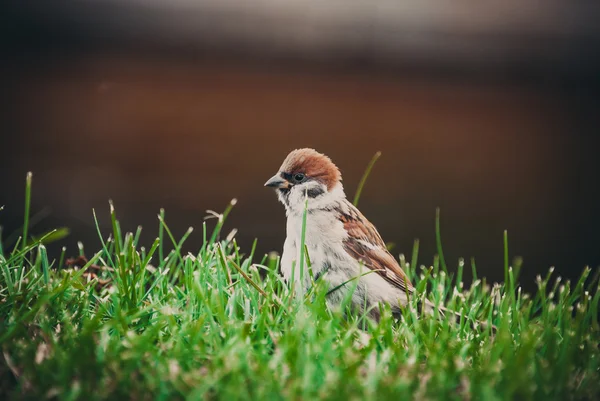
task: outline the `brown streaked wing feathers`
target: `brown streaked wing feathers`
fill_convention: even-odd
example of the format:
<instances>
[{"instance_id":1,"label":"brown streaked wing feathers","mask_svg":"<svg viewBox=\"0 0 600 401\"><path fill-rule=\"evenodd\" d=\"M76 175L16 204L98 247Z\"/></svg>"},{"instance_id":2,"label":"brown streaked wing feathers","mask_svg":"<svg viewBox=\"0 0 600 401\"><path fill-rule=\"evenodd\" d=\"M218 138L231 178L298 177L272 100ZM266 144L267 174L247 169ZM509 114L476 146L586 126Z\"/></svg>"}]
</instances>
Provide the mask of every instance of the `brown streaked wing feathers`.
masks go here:
<instances>
[{"instance_id":1,"label":"brown streaked wing feathers","mask_svg":"<svg viewBox=\"0 0 600 401\"><path fill-rule=\"evenodd\" d=\"M403 291L413 292L413 288L407 277L395 259L388 251L383 240L375 228L353 205L348 202L349 213L340 213L339 219L343 222L344 226L349 236L344 242L344 249L352 256L356 259L364 263L365 266L379 274L386 280Z\"/></svg>"}]
</instances>

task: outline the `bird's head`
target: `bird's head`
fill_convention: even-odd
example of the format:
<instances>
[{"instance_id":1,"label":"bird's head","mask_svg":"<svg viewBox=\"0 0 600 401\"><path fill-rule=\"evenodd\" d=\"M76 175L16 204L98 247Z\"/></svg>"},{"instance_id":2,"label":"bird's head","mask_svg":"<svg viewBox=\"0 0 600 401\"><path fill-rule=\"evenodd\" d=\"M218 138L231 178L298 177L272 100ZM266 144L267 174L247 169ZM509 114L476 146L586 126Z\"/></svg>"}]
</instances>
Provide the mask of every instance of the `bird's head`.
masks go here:
<instances>
[{"instance_id":1,"label":"bird's head","mask_svg":"<svg viewBox=\"0 0 600 401\"><path fill-rule=\"evenodd\" d=\"M312 149L306 148L292 151L286 158L276 174L266 182L265 186L275 188L281 201L289 211L299 211L303 209L306 196L309 200L309 207L318 205L333 201L340 196L345 198L341 181L341 174L339 170L329 157Z\"/></svg>"}]
</instances>

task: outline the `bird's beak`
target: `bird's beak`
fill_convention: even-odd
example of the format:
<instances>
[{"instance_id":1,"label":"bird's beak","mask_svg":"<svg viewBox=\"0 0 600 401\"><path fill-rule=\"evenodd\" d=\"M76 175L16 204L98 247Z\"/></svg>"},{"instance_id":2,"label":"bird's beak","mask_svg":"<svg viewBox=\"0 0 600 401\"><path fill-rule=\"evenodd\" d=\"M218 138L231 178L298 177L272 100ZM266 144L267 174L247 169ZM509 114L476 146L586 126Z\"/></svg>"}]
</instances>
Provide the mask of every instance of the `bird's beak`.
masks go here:
<instances>
[{"instance_id":1,"label":"bird's beak","mask_svg":"<svg viewBox=\"0 0 600 401\"><path fill-rule=\"evenodd\" d=\"M282 188L289 188L290 185L289 182L277 174L269 179L269 180L263 185L267 187Z\"/></svg>"}]
</instances>

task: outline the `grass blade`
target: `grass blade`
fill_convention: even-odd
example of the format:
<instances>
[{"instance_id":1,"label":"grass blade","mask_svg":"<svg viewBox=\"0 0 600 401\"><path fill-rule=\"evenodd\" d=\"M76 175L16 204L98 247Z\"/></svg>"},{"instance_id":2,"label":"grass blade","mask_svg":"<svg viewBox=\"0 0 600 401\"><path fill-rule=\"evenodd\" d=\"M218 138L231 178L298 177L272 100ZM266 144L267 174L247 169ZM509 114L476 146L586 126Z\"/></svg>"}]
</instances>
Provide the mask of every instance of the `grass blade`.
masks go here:
<instances>
[{"instance_id":1,"label":"grass blade","mask_svg":"<svg viewBox=\"0 0 600 401\"><path fill-rule=\"evenodd\" d=\"M440 220L440 208L436 208L435 230L436 240L436 246L440 264L443 271L448 274L447 266L446 264L442 247L441 235Z\"/></svg>"},{"instance_id":2,"label":"grass blade","mask_svg":"<svg viewBox=\"0 0 600 401\"><path fill-rule=\"evenodd\" d=\"M358 206L358 204L363 188L370 173L374 165L380 157L381 156L381 152L379 151L375 153L375 154L369 163L360 181L355 194L353 201L354 206Z\"/></svg>"},{"instance_id":3,"label":"grass blade","mask_svg":"<svg viewBox=\"0 0 600 401\"><path fill-rule=\"evenodd\" d=\"M29 225L29 219L31 198L32 176L32 172L28 172L26 176L25 201L24 217L23 234L23 240L21 245L23 250L27 246L27 242Z\"/></svg>"}]
</instances>

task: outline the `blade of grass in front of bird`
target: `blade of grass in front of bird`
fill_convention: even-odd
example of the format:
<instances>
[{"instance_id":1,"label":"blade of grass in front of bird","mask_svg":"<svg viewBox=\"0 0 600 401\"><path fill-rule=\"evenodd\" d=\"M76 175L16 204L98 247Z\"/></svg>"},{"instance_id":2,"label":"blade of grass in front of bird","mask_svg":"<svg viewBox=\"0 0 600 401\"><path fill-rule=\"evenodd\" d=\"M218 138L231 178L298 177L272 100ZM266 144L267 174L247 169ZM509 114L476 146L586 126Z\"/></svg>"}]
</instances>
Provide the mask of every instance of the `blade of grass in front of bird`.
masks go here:
<instances>
[{"instance_id":1,"label":"blade of grass in front of bird","mask_svg":"<svg viewBox=\"0 0 600 401\"><path fill-rule=\"evenodd\" d=\"M508 243L508 239L507 230L504 230L503 234L503 238L504 262L504 283L508 283L509 258Z\"/></svg>"},{"instance_id":2,"label":"blade of grass in front of bird","mask_svg":"<svg viewBox=\"0 0 600 401\"><path fill-rule=\"evenodd\" d=\"M413 245L412 253L409 268L409 272L406 273L410 275L408 279L414 280L416 276L417 272L418 265L419 245L420 245L419 240L420 239L415 239Z\"/></svg>"},{"instance_id":3,"label":"blade of grass in front of bird","mask_svg":"<svg viewBox=\"0 0 600 401\"><path fill-rule=\"evenodd\" d=\"M10 270L9 263L0 263L0 268L2 269L2 273L4 277L5 284L3 285L7 288L9 295L13 295L15 291L14 288L14 283L12 279L12 274Z\"/></svg>"},{"instance_id":4,"label":"blade of grass in front of bird","mask_svg":"<svg viewBox=\"0 0 600 401\"><path fill-rule=\"evenodd\" d=\"M156 238L146 255L142 262L142 267L144 267L148 265L154 254L158 248L160 243L160 239Z\"/></svg>"},{"instance_id":5,"label":"blade of grass in front of bird","mask_svg":"<svg viewBox=\"0 0 600 401\"><path fill-rule=\"evenodd\" d=\"M416 284L416 289L418 293L422 293L426 292L427 288L427 284L434 271L434 267L432 266L424 269L424 273L422 278Z\"/></svg>"},{"instance_id":6,"label":"blade of grass in front of bird","mask_svg":"<svg viewBox=\"0 0 600 401\"><path fill-rule=\"evenodd\" d=\"M583 271L579 279L573 288L571 294L571 298L570 302L572 305L576 301L581 299L584 295L584 285L586 280L591 272L590 266L586 266ZM548 274L546 281L550 279L549 278L550 274Z\"/></svg>"},{"instance_id":7,"label":"blade of grass in front of bird","mask_svg":"<svg viewBox=\"0 0 600 401\"><path fill-rule=\"evenodd\" d=\"M158 234L159 242L159 250L158 248L160 264L164 260L163 247L164 242L163 239L163 234L164 228L162 223L165 219L165 211L162 207L159 211L159 236Z\"/></svg>"},{"instance_id":8,"label":"blade of grass in front of bird","mask_svg":"<svg viewBox=\"0 0 600 401\"><path fill-rule=\"evenodd\" d=\"M305 202L302 220L301 234L299 252L299 265L300 289L299 293L301 297L304 293L304 274L305 252L305 246L306 228L308 209L308 195L306 192L305 197ZM292 279L295 280L295 277Z\"/></svg>"},{"instance_id":9,"label":"blade of grass in front of bird","mask_svg":"<svg viewBox=\"0 0 600 401\"><path fill-rule=\"evenodd\" d=\"M19 252L21 248L20 246L22 239L23 238L19 236L17 239L15 244L10 254L10 259L11 259L17 255L23 255L21 254L23 253Z\"/></svg>"},{"instance_id":10,"label":"blade of grass in front of bird","mask_svg":"<svg viewBox=\"0 0 600 401\"><path fill-rule=\"evenodd\" d=\"M40 236L35 236L31 235L31 241L40 243L44 245L47 245L53 242L55 242L65 238L70 234L70 230L66 227L59 227L43 234ZM43 242L40 238L44 238Z\"/></svg>"},{"instance_id":11,"label":"blade of grass in front of bird","mask_svg":"<svg viewBox=\"0 0 600 401\"><path fill-rule=\"evenodd\" d=\"M471 260L472 277L473 282L477 280L476 262L474 257L471 257L470 262Z\"/></svg>"},{"instance_id":12,"label":"blade of grass in front of bird","mask_svg":"<svg viewBox=\"0 0 600 401\"><path fill-rule=\"evenodd\" d=\"M377 161L381 155L381 151L379 151L375 153L375 154L368 165L360 181L358 186L353 200L353 204L354 206L358 206L358 204L363 188L370 173L374 165Z\"/></svg>"},{"instance_id":13,"label":"blade of grass in front of bird","mask_svg":"<svg viewBox=\"0 0 600 401\"><path fill-rule=\"evenodd\" d=\"M15 265L20 265L24 264L25 260L25 254L34 249L48 236L52 235L55 230L52 230L46 234L37 241L29 244L21 250L17 251L18 247L16 246L12 253L7 261L8 264Z\"/></svg>"},{"instance_id":14,"label":"blade of grass in front of bird","mask_svg":"<svg viewBox=\"0 0 600 401\"><path fill-rule=\"evenodd\" d=\"M256 249L258 241L258 240L256 237L253 241L249 258L251 264L253 262Z\"/></svg>"},{"instance_id":15,"label":"blade of grass in front of bird","mask_svg":"<svg viewBox=\"0 0 600 401\"><path fill-rule=\"evenodd\" d=\"M217 253L219 257L219 261L220 261L226 278L227 286L231 286L233 282L232 281L231 275L229 271L224 252L220 243L218 244L217 245ZM233 263L235 262L231 261L233 265Z\"/></svg>"},{"instance_id":16,"label":"blade of grass in front of bird","mask_svg":"<svg viewBox=\"0 0 600 401\"><path fill-rule=\"evenodd\" d=\"M31 198L32 174L32 172L28 172L26 176L25 200L24 219L23 231L23 235L22 250L27 246L27 238L29 226L29 218Z\"/></svg>"},{"instance_id":17,"label":"blade of grass in front of bird","mask_svg":"<svg viewBox=\"0 0 600 401\"><path fill-rule=\"evenodd\" d=\"M179 242L176 245L177 252L178 252L182 258L181 251L186 240L187 240L194 230L194 229L191 225L186 231Z\"/></svg>"},{"instance_id":18,"label":"blade of grass in front of bird","mask_svg":"<svg viewBox=\"0 0 600 401\"><path fill-rule=\"evenodd\" d=\"M202 239L203 239L201 248L198 254L199 254L200 258L204 259L206 253L207 247L207 228L206 221L203 221L202 228Z\"/></svg>"},{"instance_id":19,"label":"blade of grass in front of bird","mask_svg":"<svg viewBox=\"0 0 600 401\"><path fill-rule=\"evenodd\" d=\"M225 210L222 214L218 216L217 223L214 229L209 243L214 244L217 238L221 231L222 227L231 211L236 204L238 200L234 198L230 201Z\"/></svg>"},{"instance_id":20,"label":"blade of grass in front of bird","mask_svg":"<svg viewBox=\"0 0 600 401\"><path fill-rule=\"evenodd\" d=\"M14 323L7 329L3 331L0 335L0 343L3 344L11 338L18 334L24 327L28 327L26 323L30 321L47 303L55 294L51 293L45 293L40 296L36 301L34 305L27 307L22 307L24 314L16 314L17 318ZM54 293L60 292L55 290Z\"/></svg>"},{"instance_id":21,"label":"blade of grass in front of bird","mask_svg":"<svg viewBox=\"0 0 600 401\"><path fill-rule=\"evenodd\" d=\"M308 247L305 243L304 250L307 267L307 270L312 284L314 284L314 273L312 268L312 264L309 253Z\"/></svg>"},{"instance_id":22,"label":"blade of grass in front of bird","mask_svg":"<svg viewBox=\"0 0 600 401\"><path fill-rule=\"evenodd\" d=\"M136 232L134 236L133 243L134 247L137 247L139 243L139 239L141 235L142 230L142 226L140 224L137 228Z\"/></svg>"},{"instance_id":23,"label":"blade of grass in front of bird","mask_svg":"<svg viewBox=\"0 0 600 401\"><path fill-rule=\"evenodd\" d=\"M590 291L595 291L592 300L590 309L592 318L592 326L597 332L600 328L599 321L600 314L598 309L600 302L600 281L597 282L595 289L592 286L600 275L600 268L597 268L595 278L591 281L590 286Z\"/></svg>"},{"instance_id":24,"label":"blade of grass in front of bird","mask_svg":"<svg viewBox=\"0 0 600 401\"><path fill-rule=\"evenodd\" d=\"M66 246L63 246L61 249L61 253L60 253L58 265L57 264L57 269L61 269L64 265L65 258L66 254L66 250L67 250Z\"/></svg>"},{"instance_id":25,"label":"blade of grass in front of bird","mask_svg":"<svg viewBox=\"0 0 600 401\"><path fill-rule=\"evenodd\" d=\"M43 209L37 212L32 215L30 214L27 226L28 226L28 232L31 232L31 229L46 217L50 214L50 207L44 207ZM15 230L5 239L4 244L5 247L12 245L14 241L22 235L24 226L22 226ZM14 246L17 248L19 247L16 245Z\"/></svg>"},{"instance_id":26,"label":"blade of grass in front of bird","mask_svg":"<svg viewBox=\"0 0 600 401\"><path fill-rule=\"evenodd\" d=\"M190 226L183 237L180 243L176 241L174 236L161 215L159 213L158 217L161 224L171 241L174 247L174 251L182 264L183 260L180 250L180 244L181 242L181 246L184 242L194 229Z\"/></svg>"},{"instance_id":27,"label":"blade of grass in front of bird","mask_svg":"<svg viewBox=\"0 0 600 401\"><path fill-rule=\"evenodd\" d=\"M243 262L242 263L240 252L239 254L239 249L240 249L235 238L233 238L232 242L228 244L225 244L225 246L229 246L232 248L233 254L234 257L237 264L241 266Z\"/></svg>"},{"instance_id":28,"label":"blade of grass in front of bird","mask_svg":"<svg viewBox=\"0 0 600 401\"><path fill-rule=\"evenodd\" d=\"M440 216L440 207L436 208L435 230L436 240L436 244L440 265L442 269L447 275L448 273L447 267L444 256L441 239Z\"/></svg>"},{"instance_id":29,"label":"blade of grass in front of bird","mask_svg":"<svg viewBox=\"0 0 600 401\"><path fill-rule=\"evenodd\" d=\"M262 295L266 298L268 296L266 292L247 275L234 261L230 261L231 264L244 279ZM219 256L221 262L224 268L227 269L228 264L227 264L225 255L221 245L219 243L217 246L217 252Z\"/></svg>"},{"instance_id":30,"label":"blade of grass in front of bird","mask_svg":"<svg viewBox=\"0 0 600 401\"><path fill-rule=\"evenodd\" d=\"M463 271L465 263L463 258L459 258L455 283L455 287L460 290L462 289L461 283L462 285Z\"/></svg>"},{"instance_id":31,"label":"blade of grass in front of bird","mask_svg":"<svg viewBox=\"0 0 600 401\"><path fill-rule=\"evenodd\" d=\"M45 286L47 287L49 283L50 279L49 274L49 268L47 255L46 248L43 244L38 247L39 252L38 255L39 261L40 259L43 274L44 282Z\"/></svg>"},{"instance_id":32,"label":"blade of grass in front of bird","mask_svg":"<svg viewBox=\"0 0 600 401\"><path fill-rule=\"evenodd\" d=\"M122 249L122 240L120 227L118 222L116 218L116 214L113 202L109 199L109 204L111 220L111 225L113 230L113 234L115 249L115 253L118 260Z\"/></svg>"},{"instance_id":33,"label":"blade of grass in front of bird","mask_svg":"<svg viewBox=\"0 0 600 401\"><path fill-rule=\"evenodd\" d=\"M368 271L360 274L356 276L354 276L331 289L325 294L329 295L341 288L345 286L345 285L361 278L361 277L377 272L374 270L370 270Z\"/></svg>"},{"instance_id":34,"label":"blade of grass in front of bird","mask_svg":"<svg viewBox=\"0 0 600 401\"><path fill-rule=\"evenodd\" d=\"M98 236L105 254L111 266L114 266L114 264L110 253L104 240L100 229L98 220L95 211L93 207L92 212L94 222ZM58 265L62 267L62 264Z\"/></svg>"}]
</instances>

